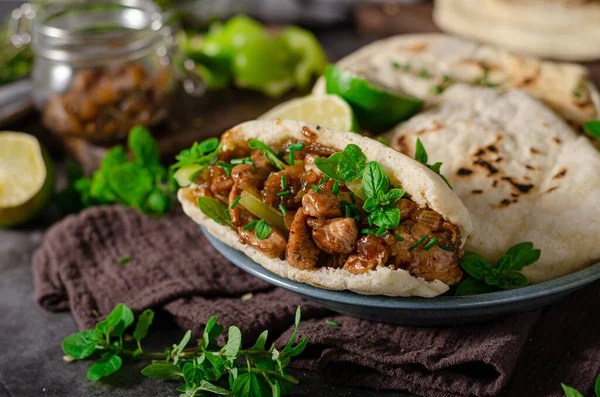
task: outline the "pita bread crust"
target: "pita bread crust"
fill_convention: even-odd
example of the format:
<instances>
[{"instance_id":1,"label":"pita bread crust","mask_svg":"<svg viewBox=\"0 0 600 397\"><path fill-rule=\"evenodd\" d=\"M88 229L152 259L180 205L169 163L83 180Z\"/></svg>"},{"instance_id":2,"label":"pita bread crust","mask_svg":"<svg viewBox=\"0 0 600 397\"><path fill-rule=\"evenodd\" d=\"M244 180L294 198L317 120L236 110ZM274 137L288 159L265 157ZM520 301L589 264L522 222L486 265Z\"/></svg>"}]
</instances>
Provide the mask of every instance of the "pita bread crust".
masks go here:
<instances>
[{"instance_id":1,"label":"pita bread crust","mask_svg":"<svg viewBox=\"0 0 600 397\"><path fill-rule=\"evenodd\" d=\"M389 88L396 89L413 95L424 100L427 106L435 105L444 100L445 95L435 95L430 89L440 83L444 75L448 75L456 82L473 85L483 74L486 67L489 71L489 81L497 83L502 90L514 87L523 89L545 103L566 119L579 124L592 119L600 118L600 104L598 100L598 91L589 78L589 72L585 67L576 64L542 61L536 58L516 55L502 49L488 45L484 45L449 35L432 33L424 34L399 35L369 44L339 61L338 65L355 71L368 77ZM320 78L313 89L314 94L325 94L325 79ZM400 65L408 64L412 67L411 73L393 69L394 61ZM587 89L583 96L576 98L573 93L581 83ZM429 79L419 78L417 72L425 68L433 77Z\"/></svg>"},{"instance_id":2,"label":"pita bread crust","mask_svg":"<svg viewBox=\"0 0 600 397\"><path fill-rule=\"evenodd\" d=\"M598 239L600 227L600 155L586 138L577 135L565 122L536 100L520 90L512 90L502 93L490 89L462 86L455 86L449 89L444 103L412 118L391 131L388 137L396 148L412 154L417 134L427 149L430 158L443 162L442 171L472 215L474 229L464 249L477 252L494 262L509 248L516 243L530 241L542 252L538 262L524 269L524 274L534 283L545 281L574 272L600 260L600 245Z\"/></svg>"},{"instance_id":3,"label":"pita bread crust","mask_svg":"<svg viewBox=\"0 0 600 397\"><path fill-rule=\"evenodd\" d=\"M588 2L580 4L569 4L565 2L541 0L516 1L498 0L436 0L433 15L434 21L443 30L466 37L504 47L519 53L573 61L588 61L600 58L600 23L600 2Z\"/></svg>"},{"instance_id":4,"label":"pita bread crust","mask_svg":"<svg viewBox=\"0 0 600 397\"><path fill-rule=\"evenodd\" d=\"M259 139L269 145L276 145L292 139L307 139L307 135L312 136L320 144L342 150L349 144L353 143L361 147L368 160L378 162L386 171L392 185L402 186L417 204L422 206L427 205L460 229L463 245L472 228L471 217L465 207L455 194L438 175L419 163L376 141L353 133L335 131L296 121L251 121L239 125L224 133L221 142L226 148L235 146L238 142ZM283 277L328 289L337 290L347 289L363 294L397 296L412 296L433 297L445 292L449 286L438 280L430 282L412 276L404 270L392 270L381 267L361 275L356 275L342 269L334 269L302 270L294 268L282 260L269 258L256 249L240 243L237 233L230 228L218 225L199 210L189 188L179 189L178 197L186 214L198 223L205 226L216 238L228 245L243 252L262 266Z\"/></svg>"}]
</instances>

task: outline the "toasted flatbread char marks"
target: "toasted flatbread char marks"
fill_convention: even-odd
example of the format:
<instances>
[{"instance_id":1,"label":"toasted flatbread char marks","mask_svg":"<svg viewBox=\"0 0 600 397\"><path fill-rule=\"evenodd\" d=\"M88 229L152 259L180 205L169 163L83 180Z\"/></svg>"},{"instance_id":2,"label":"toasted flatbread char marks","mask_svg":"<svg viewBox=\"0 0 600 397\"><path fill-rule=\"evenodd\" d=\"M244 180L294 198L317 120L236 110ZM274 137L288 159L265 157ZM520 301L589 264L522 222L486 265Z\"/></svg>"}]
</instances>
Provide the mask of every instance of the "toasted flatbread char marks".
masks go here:
<instances>
[{"instance_id":1,"label":"toasted flatbread char marks","mask_svg":"<svg viewBox=\"0 0 600 397\"><path fill-rule=\"evenodd\" d=\"M254 246L251 240L242 245L237 232L233 228L217 224L198 208L194 192L201 187L193 185L179 190L178 197L186 214L198 223L206 227L209 232L224 243L241 251L265 268L281 276L294 280L333 290L350 290L364 294L375 295L434 297L448 290L448 285L432 276L426 279L412 276L404 267L382 266L355 273L342 268L343 262L333 266L324 266L319 261L324 253L339 253L344 259L355 250L355 241L358 237L358 226L352 217L341 217L338 208L326 202L313 199L307 194L308 198L295 213L288 212L286 223L290 229L285 256L287 260L280 257L280 250L271 250L269 256ZM456 195L437 174L417 162L378 142L355 134L330 130L304 123L289 121L255 121L242 124L228 131L222 136L221 143L225 151L236 147L252 139L258 139L275 148L295 140L302 140L307 147L312 147L311 153L327 148L341 151L351 144L359 145L368 161L375 161L383 167L391 185L404 188L416 214L426 213L425 208L438 217L428 221L437 223L431 227L443 235L447 223L454 234L451 244L456 248L451 255L457 255L471 230L471 220L468 212ZM304 213L305 208L318 212L319 217L312 217ZM385 249L398 241L389 233L390 242L385 241ZM415 224L425 223L425 219L418 219ZM279 247L278 241L272 241L274 247ZM431 249L432 254L439 249ZM455 265L458 257L454 257ZM322 195L320 199L328 198Z\"/></svg>"},{"instance_id":2,"label":"toasted flatbread char marks","mask_svg":"<svg viewBox=\"0 0 600 397\"><path fill-rule=\"evenodd\" d=\"M596 89L589 79L587 68L576 64L542 61L536 58L516 55L496 47L480 44L467 40L443 34L416 34L397 36L375 42L364 47L339 61L338 65L362 74L386 87L406 92L424 100L427 105L436 104L444 100L444 91L453 82L474 85L496 87L502 89L516 87L527 91L554 109L566 119L576 124L580 124L588 120L599 118L600 100ZM325 92L324 78L320 78L312 92L320 95Z\"/></svg>"},{"instance_id":3,"label":"toasted flatbread char marks","mask_svg":"<svg viewBox=\"0 0 600 397\"><path fill-rule=\"evenodd\" d=\"M414 156L415 140L420 138L428 152L429 158L443 162L442 171L469 210L474 220L474 230L469 238L465 249L478 252L495 262L511 245L530 240L543 252L540 261L526 268L524 272L532 282L545 281L578 270L600 259L600 245L597 241L600 230L600 155L586 138L578 136L566 123L536 100L516 89L501 93L489 89L459 86L450 88L444 103L398 126L388 137L393 146L404 153Z\"/></svg>"}]
</instances>

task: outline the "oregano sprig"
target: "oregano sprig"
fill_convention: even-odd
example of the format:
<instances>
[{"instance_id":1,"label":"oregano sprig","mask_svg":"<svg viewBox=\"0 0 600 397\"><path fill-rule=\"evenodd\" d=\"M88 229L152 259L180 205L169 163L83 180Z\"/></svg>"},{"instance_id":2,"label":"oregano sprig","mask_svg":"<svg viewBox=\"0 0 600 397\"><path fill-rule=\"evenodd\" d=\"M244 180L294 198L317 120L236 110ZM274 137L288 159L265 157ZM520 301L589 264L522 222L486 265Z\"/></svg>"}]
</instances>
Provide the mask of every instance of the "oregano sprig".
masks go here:
<instances>
[{"instance_id":1,"label":"oregano sprig","mask_svg":"<svg viewBox=\"0 0 600 397\"><path fill-rule=\"evenodd\" d=\"M230 326L227 333L227 343L220 348L217 343L217 338L224 332L224 327L218 324L216 316L210 317L202 336L193 343L191 331L187 331L181 341L163 352L147 353L142 348L141 341L145 338L154 316L151 310L144 311L138 318L133 335L137 347L133 351L124 337L125 332L134 322L133 312L123 304L118 304L106 319L96 324L95 328L71 335L64 340L62 346L65 353L75 360L96 359L87 374L87 378L94 381L118 371L123 364L123 359L149 359L154 361L141 371L144 376L166 380L178 380L184 383L177 390L181 392L180 397L196 397L208 395L232 395L244 397L281 396L289 393L293 384L298 384L297 380L285 372L292 358L302 353L308 342L307 337L295 344L297 332L301 317L300 306L296 312L294 330L288 342L282 350L276 349L274 344L267 348L268 331L263 331L251 347L244 349L241 330L235 326Z\"/></svg>"}]
</instances>

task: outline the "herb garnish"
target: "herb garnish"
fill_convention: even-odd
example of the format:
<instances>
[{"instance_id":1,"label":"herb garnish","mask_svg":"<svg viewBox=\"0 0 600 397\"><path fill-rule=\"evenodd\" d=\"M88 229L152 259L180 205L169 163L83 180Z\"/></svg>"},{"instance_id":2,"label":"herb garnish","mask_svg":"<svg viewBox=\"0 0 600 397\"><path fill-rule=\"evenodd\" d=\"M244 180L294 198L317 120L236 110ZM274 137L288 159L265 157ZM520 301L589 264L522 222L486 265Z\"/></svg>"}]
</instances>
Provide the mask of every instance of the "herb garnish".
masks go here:
<instances>
[{"instance_id":1,"label":"herb garnish","mask_svg":"<svg viewBox=\"0 0 600 397\"><path fill-rule=\"evenodd\" d=\"M240 196L236 197L230 207L232 209L234 209L237 205L239 202L241 198L241 194Z\"/></svg>"},{"instance_id":2,"label":"herb garnish","mask_svg":"<svg viewBox=\"0 0 600 397\"><path fill-rule=\"evenodd\" d=\"M304 149L305 145L303 142L299 142L297 143L291 144L289 148L290 151L289 156L289 163L290 165L294 165L294 153L295 151L299 151Z\"/></svg>"},{"instance_id":3,"label":"herb garnish","mask_svg":"<svg viewBox=\"0 0 600 397\"><path fill-rule=\"evenodd\" d=\"M573 96L577 98L579 98L582 96L585 89L585 85L581 82L579 82L575 87L572 92Z\"/></svg>"},{"instance_id":4,"label":"herb garnish","mask_svg":"<svg viewBox=\"0 0 600 397\"><path fill-rule=\"evenodd\" d=\"M172 169L177 169L188 165L199 164L208 167L212 162L214 158L220 149L219 146L219 142L218 138L210 138L200 143L196 142L189 148L182 150L175 158L179 161L171 166Z\"/></svg>"},{"instance_id":5,"label":"herb garnish","mask_svg":"<svg viewBox=\"0 0 600 397\"><path fill-rule=\"evenodd\" d=\"M332 189L332 193L338 196L339 196L339 182L335 180Z\"/></svg>"},{"instance_id":6,"label":"herb garnish","mask_svg":"<svg viewBox=\"0 0 600 397\"><path fill-rule=\"evenodd\" d=\"M247 157L245 158L233 159L229 162L233 165L245 164L253 166L255 166L254 160L253 162L250 158L251 157Z\"/></svg>"},{"instance_id":7,"label":"herb garnish","mask_svg":"<svg viewBox=\"0 0 600 397\"><path fill-rule=\"evenodd\" d=\"M226 205L222 202L216 199L208 197L198 197L198 206L203 213L217 223L224 226L231 226L231 222L229 217L229 213Z\"/></svg>"},{"instance_id":8,"label":"herb garnish","mask_svg":"<svg viewBox=\"0 0 600 397\"><path fill-rule=\"evenodd\" d=\"M277 192L276 197L283 197L288 195L291 194L291 191L283 191L278 193Z\"/></svg>"},{"instance_id":9,"label":"herb garnish","mask_svg":"<svg viewBox=\"0 0 600 397\"><path fill-rule=\"evenodd\" d=\"M512 289L527 286L529 283L528 279L520 272L524 267L532 264L539 260L541 252L539 249L534 249L533 243L529 242L526 242L517 244L509 249L498 261L495 267L488 261L478 254L471 252L466 252L464 256L460 259L460 266L469 276L460 283L454 295L470 295L496 291L500 289Z\"/></svg>"},{"instance_id":10,"label":"herb garnish","mask_svg":"<svg viewBox=\"0 0 600 397\"><path fill-rule=\"evenodd\" d=\"M439 84L430 88L430 92L434 95L438 95L445 91L446 88L452 84L453 84L453 81L447 74L443 75L442 82Z\"/></svg>"},{"instance_id":11,"label":"herb garnish","mask_svg":"<svg viewBox=\"0 0 600 397\"><path fill-rule=\"evenodd\" d=\"M224 162L219 161L215 164L224 168L227 175L230 176L231 176L231 170L234 166L233 164L229 164Z\"/></svg>"},{"instance_id":12,"label":"herb garnish","mask_svg":"<svg viewBox=\"0 0 600 397\"><path fill-rule=\"evenodd\" d=\"M377 141L387 146L390 146L388 142L382 137L378 137L377 140Z\"/></svg>"},{"instance_id":13,"label":"herb garnish","mask_svg":"<svg viewBox=\"0 0 600 397\"><path fill-rule=\"evenodd\" d=\"M281 177L281 187L283 191L285 191L287 187L286 177L287 176L283 175Z\"/></svg>"},{"instance_id":14,"label":"herb garnish","mask_svg":"<svg viewBox=\"0 0 600 397\"><path fill-rule=\"evenodd\" d=\"M426 166L440 176L448 186L452 189L452 187L447 179L441 174L440 169L443 163L439 162L432 165L427 164L428 160L428 156L426 151L422 143L418 137L416 143L415 156L415 160Z\"/></svg>"},{"instance_id":15,"label":"herb garnish","mask_svg":"<svg viewBox=\"0 0 600 397\"><path fill-rule=\"evenodd\" d=\"M284 203L280 203L279 206L279 208L283 215L286 215L287 214L287 210L283 204Z\"/></svg>"},{"instance_id":16,"label":"herb garnish","mask_svg":"<svg viewBox=\"0 0 600 397\"><path fill-rule=\"evenodd\" d=\"M590 120L592 121L588 121L583 124L584 131L591 137L596 139L600 139L600 120Z\"/></svg>"},{"instance_id":17,"label":"herb garnish","mask_svg":"<svg viewBox=\"0 0 600 397\"><path fill-rule=\"evenodd\" d=\"M398 241L404 241L404 238L401 236L397 234L394 234L394 238Z\"/></svg>"},{"instance_id":18,"label":"herb garnish","mask_svg":"<svg viewBox=\"0 0 600 397\"><path fill-rule=\"evenodd\" d=\"M417 76L420 78L427 79L431 77L431 76L427 69L426 68L422 68L419 72Z\"/></svg>"},{"instance_id":19,"label":"herb garnish","mask_svg":"<svg viewBox=\"0 0 600 397\"><path fill-rule=\"evenodd\" d=\"M439 246L440 248L450 252L454 252L454 248L446 245L440 244Z\"/></svg>"},{"instance_id":20,"label":"herb garnish","mask_svg":"<svg viewBox=\"0 0 600 397\"><path fill-rule=\"evenodd\" d=\"M498 84L489 82L488 80L489 76L489 68L486 66L484 66L482 76L481 76L475 80L475 84L477 85L484 86L490 88L496 88L500 85Z\"/></svg>"},{"instance_id":21,"label":"herb garnish","mask_svg":"<svg viewBox=\"0 0 600 397\"><path fill-rule=\"evenodd\" d=\"M426 240L429 236L430 235L426 234L421 238L414 244L409 248L409 252L415 249Z\"/></svg>"},{"instance_id":22,"label":"herb garnish","mask_svg":"<svg viewBox=\"0 0 600 397\"><path fill-rule=\"evenodd\" d=\"M314 185L311 186L311 187L315 192L320 193L321 191L321 190L318 186Z\"/></svg>"},{"instance_id":23,"label":"herb garnish","mask_svg":"<svg viewBox=\"0 0 600 397\"><path fill-rule=\"evenodd\" d=\"M299 383L295 378L284 373L291 359L302 353L308 343L307 337L294 345L301 315L299 306L296 312L294 330L286 346L280 351L273 346L265 348L269 331L263 331L252 347L242 349L242 333L237 326L229 326L226 345L219 347L216 339L224 332L224 327L218 324L216 316L211 317L206 324L202 337L196 340L195 346L187 347L191 341L191 331L187 331L180 343L166 348L164 352L147 353L142 349L141 342L146 336L154 316L153 310L146 310L138 318L133 335L136 345L130 346L123 338L125 331L132 326L135 320L133 312L121 302L109 315L105 320L96 324L95 328L76 333L66 338L62 344L63 352L75 360L92 359L96 360L87 372L87 379L94 381L118 371L123 366L123 359L144 359L153 361L141 371L142 375L152 378L167 380L177 380L185 383L178 390L186 397L199 397L209 393L247 397L272 396L277 397L289 393L292 385Z\"/></svg>"},{"instance_id":24,"label":"herb garnish","mask_svg":"<svg viewBox=\"0 0 600 397\"><path fill-rule=\"evenodd\" d=\"M255 227L255 234L258 240L263 240L267 238L270 234L272 231L272 229L263 219L259 220Z\"/></svg>"},{"instance_id":25,"label":"herb garnish","mask_svg":"<svg viewBox=\"0 0 600 397\"><path fill-rule=\"evenodd\" d=\"M315 164L319 170L329 177L340 182L349 182L362 177L362 174L366 166L366 157L360 148L354 144L349 144L343 151L332 154L329 158L325 158L319 157L315 159Z\"/></svg>"},{"instance_id":26,"label":"herb garnish","mask_svg":"<svg viewBox=\"0 0 600 397\"><path fill-rule=\"evenodd\" d=\"M435 246L435 245L439 240L435 237L433 237L424 247L426 251L428 251Z\"/></svg>"},{"instance_id":27,"label":"herb garnish","mask_svg":"<svg viewBox=\"0 0 600 397\"><path fill-rule=\"evenodd\" d=\"M329 325L333 327L338 327L341 325L337 322L332 320L327 319L326 322Z\"/></svg>"},{"instance_id":28,"label":"herb garnish","mask_svg":"<svg viewBox=\"0 0 600 397\"><path fill-rule=\"evenodd\" d=\"M561 386L565 394L565 397L584 397L583 394L574 388L566 385L563 383L561 383ZM596 397L600 397L600 373L597 377L595 382L594 389Z\"/></svg>"},{"instance_id":29,"label":"herb garnish","mask_svg":"<svg viewBox=\"0 0 600 397\"><path fill-rule=\"evenodd\" d=\"M370 213L367 219L370 225L375 225L385 228L394 229L398 227L400 220L400 209L394 205L406 192L402 189L394 188L390 189L390 182L383 167L373 161L368 163L364 170L362 182L362 191L366 198L367 198L363 206L364 210Z\"/></svg>"},{"instance_id":30,"label":"herb garnish","mask_svg":"<svg viewBox=\"0 0 600 397\"><path fill-rule=\"evenodd\" d=\"M267 160L275 167L280 170L282 170L285 168L285 164L279 159L275 151L270 147L264 143L256 139L254 139L249 141L249 147L253 149L258 149Z\"/></svg>"},{"instance_id":31,"label":"herb garnish","mask_svg":"<svg viewBox=\"0 0 600 397\"><path fill-rule=\"evenodd\" d=\"M131 257L129 256L125 256L118 259L118 264L124 264L130 261Z\"/></svg>"},{"instance_id":32,"label":"herb garnish","mask_svg":"<svg viewBox=\"0 0 600 397\"><path fill-rule=\"evenodd\" d=\"M257 223L257 221L255 220L253 220L243 227L243 230L249 230L253 228Z\"/></svg>"}]
</instances>

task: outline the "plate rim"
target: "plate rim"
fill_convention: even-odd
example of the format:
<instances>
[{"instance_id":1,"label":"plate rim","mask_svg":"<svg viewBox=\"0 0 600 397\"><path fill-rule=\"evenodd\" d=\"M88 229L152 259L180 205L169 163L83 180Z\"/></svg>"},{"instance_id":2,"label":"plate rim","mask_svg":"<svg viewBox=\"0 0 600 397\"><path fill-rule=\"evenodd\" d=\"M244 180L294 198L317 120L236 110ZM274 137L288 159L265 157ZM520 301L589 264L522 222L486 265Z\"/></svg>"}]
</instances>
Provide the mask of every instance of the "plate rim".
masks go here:
<instances>
[{"instance_id":1,"label":"plate rim","mask_svg":"<svg viewBox=\"0 0 600 397\"><path fill-rule=\"evenodd\" d=\"M205 229L205 227L199 226L213 247L222 255L236 266L256 277L274 285L302 295L325 301L347 305L355 305L380 309L425 310L462 310L507 305L539 299L577 289L600 279L600 261L574 273L551 280L521 288L469 296L438 296L433 298L413 297L395 297L380 295L365 295L347 290L340 291L324 289L285 278L269 271L240 251L223 243Z\"/></svg>"}]
</instances>

